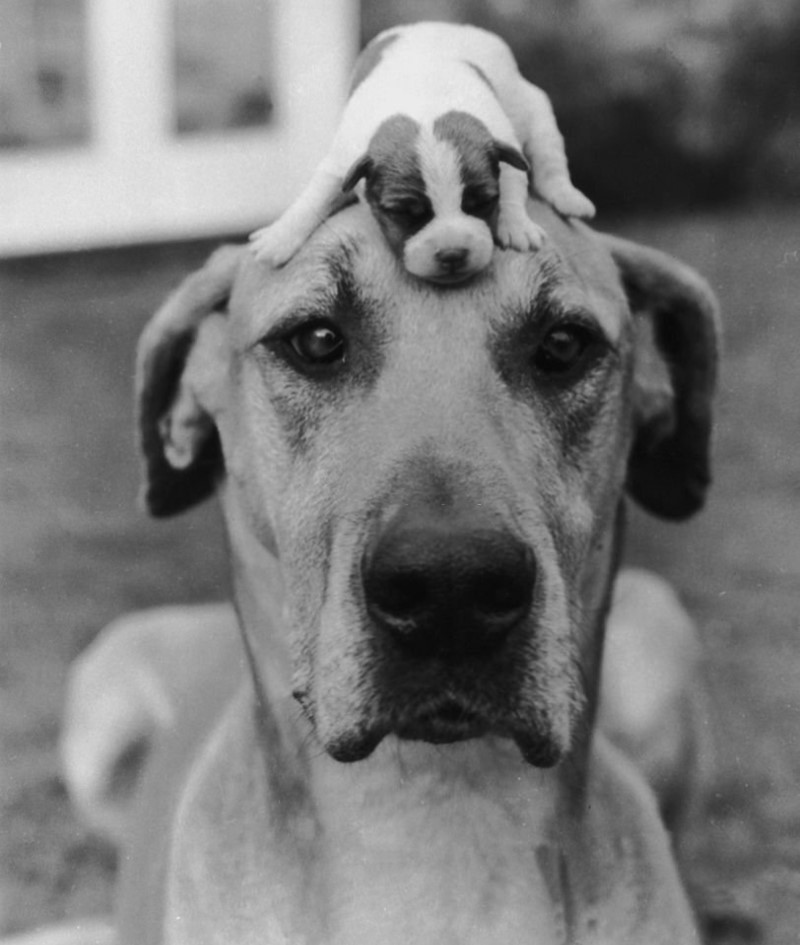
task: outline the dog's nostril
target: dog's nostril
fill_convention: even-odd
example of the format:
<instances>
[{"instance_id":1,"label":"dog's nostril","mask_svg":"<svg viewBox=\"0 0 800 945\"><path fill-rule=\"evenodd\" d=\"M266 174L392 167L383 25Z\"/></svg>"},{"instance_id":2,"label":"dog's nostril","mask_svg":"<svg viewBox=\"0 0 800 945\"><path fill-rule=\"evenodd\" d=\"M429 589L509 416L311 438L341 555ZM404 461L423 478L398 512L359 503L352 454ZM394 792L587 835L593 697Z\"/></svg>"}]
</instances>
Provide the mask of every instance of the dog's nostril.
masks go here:
<instances>
[{"instance_id":1,"label":"dog's nostril","mask_svg":"<svg viewBox=\"0 0 800 945\"><path fill-rule=\"evenodd\" d=\"M424 575L412 573L401 574L377 575L377 579L371 582L369 595L373 604L387 616L402 620L411 618L427 605L430 592Z\"/></svg>"},{"instance_id":2,"label":"dog's nostril","mask_svg":"<svg viewBox=\"0 0 800 945\"><path fill-rule=\"evenodd\" d=\"M489 617L494 616L503 617L517 611L524 612L530 607L532 586L527 573L521 570L519 574L488 574L474 583L470 597L475 610Z\"/></svg>"}]
</instances>

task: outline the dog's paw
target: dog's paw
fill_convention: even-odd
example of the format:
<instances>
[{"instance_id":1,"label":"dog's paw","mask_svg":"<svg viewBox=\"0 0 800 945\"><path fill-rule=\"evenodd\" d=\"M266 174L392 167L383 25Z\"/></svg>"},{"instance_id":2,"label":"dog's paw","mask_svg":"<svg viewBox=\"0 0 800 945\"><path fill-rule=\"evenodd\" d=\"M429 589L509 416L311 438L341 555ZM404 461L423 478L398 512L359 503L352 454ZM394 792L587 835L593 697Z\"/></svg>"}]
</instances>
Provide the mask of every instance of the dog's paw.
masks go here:
<instances>
[{"instance_id":1,"label":"dog's paw","mask_svg":"<svg viewBox=\"0 0 800 945\"><path fill-rule=\"evenodd\" d=\"M255 231L249 236L250 248L257 260L274 268L279 268L286 264L297 253L303 241L298 239L286 231L279 222Z\"/></svg>"},{"instance_id":2,"label":"dog's paw","mask_svg":"<svg viewBox=\"0 0 800 945\"><path fill-rule=\"evenodd\" d=\"M568 181L561 180L553 184L543 187L540 191L542 197L560 214L565 217L575 217L589 220L595 216L596 209L593 203L580 191Z\"/></svg>"},{"instance_id":3,"label":"dog's paw","mask_svg":"<svg viewBox=\"0 0 800 945\"><path fill-rule=\"evenodd\" d=\"M506 211L501 207L495 234L495 241L501 248L510 249L521 252L535 251L542 247L545 237L545 231L530 219L524 211L510 212Z\"/></svg>"}]
</instances>

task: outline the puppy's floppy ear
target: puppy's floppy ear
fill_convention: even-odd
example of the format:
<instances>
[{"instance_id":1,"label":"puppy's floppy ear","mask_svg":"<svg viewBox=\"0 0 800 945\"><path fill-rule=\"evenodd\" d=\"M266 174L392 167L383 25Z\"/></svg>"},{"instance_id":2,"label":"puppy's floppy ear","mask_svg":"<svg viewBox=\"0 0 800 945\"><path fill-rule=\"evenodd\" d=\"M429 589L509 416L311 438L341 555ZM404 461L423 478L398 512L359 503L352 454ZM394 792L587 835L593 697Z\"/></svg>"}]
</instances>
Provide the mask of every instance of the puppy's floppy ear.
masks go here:
<instances>
[{"instance_id":1,"label":"puppy's floppy ear","mask_svg":"<svg viewBox=\"0 0 800 945\"><path fill-rule=\"evenodd\" d=\"M711 288L694 270L665 254L621 239L603 237L616 263L636 322L636 348L634 376L634 410L636 430L628 468L627 488L638 503L652 513L670 519L687 518L702 506L711 480L710 453L712 422L712 400L716 383L719 336L719 319L717 302Z\"/></svg>"},{"instance_id":2,"label":"puppy's floppy ear","mask_svg":"<svg viewBox=\"0 0 800 945\"><path fill-rule=\"evenodd\" d=\"M530 169L528 162L523 155L520 150L507 143L495 139L493 143L494 147L494 156L500 162L509 164L511 166L528 173Z\"/></svg>"},{"instance_id":3,"label":"puppy's floppy ear","mask_svg":"<svg viewBox=\"0 0 800 945\"><path fill-rule=\"evenodd\" d=\"M146 326L141 336L137 352L136 377L137 415L140 447L144 457L143 503L152 516L161 517L181 512L211 495L222 472L222 458L218 435L212 419L199 403L189 376L189 367L196 373L202 370L201 355L194 349L202 325L212 312L221 310L226 305L246 247L227 246L217 250L200 270L187 277Z\"/></svg>"},{"instance_id":4,"label":"puppy's floppy ear","mask_svg":"<svg viewBox=\"0 0 800 945\"><path fill-rule=\"evenodd\" d=\"M374 166L373 159L367 154L363 154L351 167L345 175L342 185L342 191L346 193L354 188L362 178L368 177L372 171Z\"/></svg>"}]
</instances>

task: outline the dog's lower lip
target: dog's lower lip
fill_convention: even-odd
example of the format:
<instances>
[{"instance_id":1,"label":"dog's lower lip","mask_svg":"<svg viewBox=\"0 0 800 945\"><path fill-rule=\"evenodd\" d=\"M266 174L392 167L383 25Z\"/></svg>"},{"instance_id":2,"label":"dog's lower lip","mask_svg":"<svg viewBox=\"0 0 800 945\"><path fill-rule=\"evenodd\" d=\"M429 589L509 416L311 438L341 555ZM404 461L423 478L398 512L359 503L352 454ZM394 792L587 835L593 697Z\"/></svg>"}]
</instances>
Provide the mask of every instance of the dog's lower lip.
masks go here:
<instances>
[{"instance_id":1,"label":"dog's lower lip","mask_svg":"<svg viewBox=\"0 0 800 945\"><path fill-rule=\"evenodd\" d=\"M361 761L369 757L377 747L383 736L376 733L374 734L365 734L358 737L338 741L326 746L327 753L336 761L343 763L351 763Z\"/></svg>"},{"instance_id":2,"label":"dog's lower lip","mask_svg":"<svg viewBox=\"0 0 800 945\"><path fill-rule=\"evenodd\" d=\"M515 733L513 737L525 761L532 766L542 768L551 768L560 762L563 756L563 751L548 738L537 736L532 736L528 733Z\"/></svg>"},{"instance_id":3,"label":"dog's lower lip","mask_svg":"<svg viewBox=\"0 0 800 945\"><path fill-rule=\"evenodd\" d=\"M446 702L440 706L419 713L404 721L398 726L397 733L401 738L425 741L432 743L449 743L479 737L487 733L489 725L481 716L455 702Z\"/></svg>"}]
</instances>

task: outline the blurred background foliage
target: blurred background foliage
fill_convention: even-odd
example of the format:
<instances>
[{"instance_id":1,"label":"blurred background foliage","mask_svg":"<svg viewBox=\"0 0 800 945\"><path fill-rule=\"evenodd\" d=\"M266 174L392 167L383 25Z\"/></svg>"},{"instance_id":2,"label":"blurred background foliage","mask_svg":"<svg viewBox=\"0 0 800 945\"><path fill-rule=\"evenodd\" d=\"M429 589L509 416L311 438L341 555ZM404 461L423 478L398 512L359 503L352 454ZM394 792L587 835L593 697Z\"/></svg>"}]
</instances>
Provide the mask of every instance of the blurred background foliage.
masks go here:
<instances>
[{"instance_id":1,"label":"blurred background foliage","mask_svg":"<svg viewBox=\"0 0 800 945\"><path fill-rule=\"evenodd\" d=\"M426 18L470 22L498 32L512 45L524 75L550 93L567 145L574 179L604 211L678 210L748 198L782 199L800 196L800 5L794 0L366 0L362 5L363 42L390 25Z\"/></svg>"}]
</instances>

